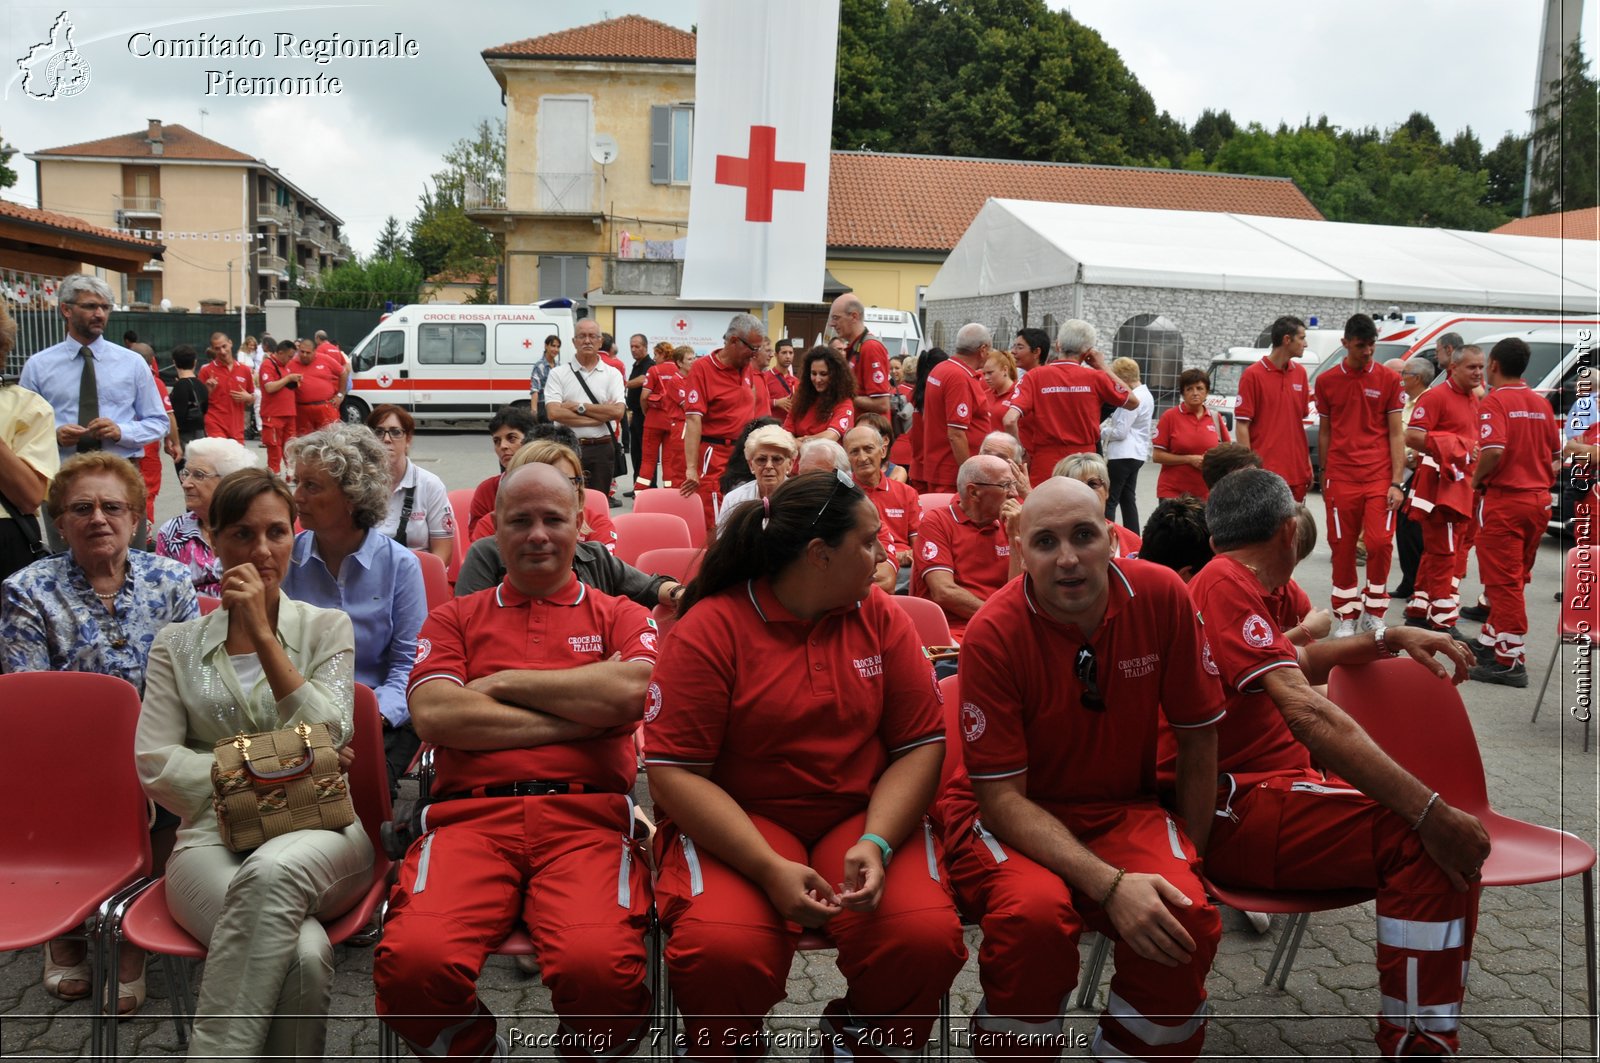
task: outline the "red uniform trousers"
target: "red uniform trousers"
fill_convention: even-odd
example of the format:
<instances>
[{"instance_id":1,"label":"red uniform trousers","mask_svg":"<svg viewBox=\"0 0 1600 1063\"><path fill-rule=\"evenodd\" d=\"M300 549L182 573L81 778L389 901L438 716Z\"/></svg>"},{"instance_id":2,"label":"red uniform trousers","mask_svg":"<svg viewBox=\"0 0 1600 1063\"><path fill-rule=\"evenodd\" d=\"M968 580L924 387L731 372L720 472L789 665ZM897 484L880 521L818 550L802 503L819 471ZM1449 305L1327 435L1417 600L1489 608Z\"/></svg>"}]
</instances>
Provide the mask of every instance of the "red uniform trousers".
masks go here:
<instances>
[{"instance_id":1,"label":"red uniform trousers","mask_svg":"<svg viewBox=\"0 0 1600 1063\"><path fill-rule=\"evenodd\" d=\"M721 507L722 494L719 481L726 468L732 449L732 441L711 442L702 440L698 467L699 484L697 492L705 511L707 531L714 531L716 527L716 516Z\"/></svg>"},{"instance_id":2,"label":"red uniform trousers","mask_svg":"<svg viewBox=\"0 0 1600 1063\"><path fill-rule=\"evenodd\" d=\"M1392 546L1396 515L1387 508L1388 480L1372 483L1326 482L1323 489L1327 520L1327 534L1332 553L1332 610L1339 618L1356 618L1363 610L1371 616L1383 616L1389 604L1387 584L1392 558ZM1357 574L1356 552L1358 543L1364 541L1367 550L1366 582L1364 590Z\"/></svg>"},{"instance_id":3,"label":"red uniform trousers","mask_svg":"<svg viewBox=\"0 0 1600 1063\"><path fill-rule=\"evenodd\" d=\"M1057 1060L1063 1047L1062 1020L1078 977L1078 941L1086 926L1115 940L1115 971L1090 1054L1195 1060L1203 1046L1208 1011L1205 983L1221 935L1220 919L1198 880L1195 850L1165 811L1153 803L1101 803L1048 807L1098 858L1131 872L1160 874L1195 902L1189 909L1169 908L1197 946L1190 963L1174 969L1143 958L1119 939L1098 901L1075 892L1061 877L999 841L976 822L947 833L947 864L961 909L980 918L984 936L979 956L983 998L971 1022L973 1056L987 1060Z\"/></svg>"},{"instance_id":4,"label":"red uniform trousers","mask_svg":"<svg viewBox=\"0 0 1600 1063\"><path fill-rule=\"evenodd\" d=\"M1287 772L1241 786L1231 799L1232 816L1215 818L1205 863L1207 875L1220 884L1271 890L1376 888L1378 922L1376 956L1381 1000L1377 1041L1382 1056L1456 1054L1459 1018L1478 909L1479 888L1457 893L1406 822L1342 781L1310 769Z\"/></svg>"},{"instance_id":5,"label":"red uniform trousers","mask_svg":"<svg viewBox=\"0 0 1600 1063\"><path fill-rule=\"evenodd\" d=\"M145 521L153 527L155 502L161 486L162 478L162 440L157 440L147 445L138 462L147 493Z\"/></svg>"},{"instance_id":6,"label":"red uniform trousers","mask_svg":"<svg viewBox=\"0 0 1600 1063\"><path fill-rule=\"evenodd\" d=\"M1470 548L1472 521L1462 518L1446 519L1444 514L1436 511L1420 521L1423 540L1423 553L1418 565L1415 581L1415 593L1404 614L1409 618L1425 617L1435 628L1448 629L1454 626L1459 616L1459 570L1464 572L1467 554Z\"/></svg>"},{"instance_id":7,"label":"red uniform trousers","mask_svg":"<svg viewBox=\"0 0 1600 1063\"><path fill-rule=\"evenodd\" d=\"M633 840L633 804L625 794L587 794L455 801L431 805L424 820L430 830L408 852L392 895L383 938L373 955L377 1013L422 1057L489 1057L495 1050L496 1021L476 994L476 981L484 961L520 919L530 932L543 979L559 1017L559 1059L586 1060L627 1054L640 1036L650 1007L644 937L651 900L648 870L641 845Z\"/></svg>"},{"instance_id":8,"label":"red uniform trousers","mask_svg":"<svg viewBox=\"0 0 1600 1063\"><path fill-rule=\"evenodd\" d=\"M1531 579L1531 571L1549 518L1550 496L1546 489L1498 489L1490 486L1479 505L1481 526L1477 540L1480 579L1489 598L1491 615L1479 634L1480 643L1494 646L1497 663L1509 667L1524 660L1528 624L1523 586Z\"/></svg>"},{"instance_id":9,"label":"red uniform trousers","mask_svg":"<svg viewBox=\"0 0 1600 1063\"><path fill-rule=\"evenodd\" d=\"M294 437L305 435L318 430L340 419L340 413L338 407L331 405L318 403L297 405Z\"/></svg>"},{"instance_id":10,"label":"red uniform trousers","mask_svg":"<svg viewBox=\"0 0 1600 1063\"><path fill-rule=\"evenodd\" d=\"M636 488L659 486L665 488L675 488L680 486L684 475L683 421L674 421L669 428L652 428L647 426L643 432L643 450L640 469L636 471ZM661 465L662 481L659 485L655 483L658 457Z\"/></svg>"},{"instance_id":11,"label":"red uniform trousers","mask_svg":"<svg viewBox=\"0 0 1600 1063\"><path fill-rule=\"evenodd\" d=\"M762 1035L764 1014L785 997L787 976L802 928L781 918L761 888L691 842L674 828L664 827L657 834L657 897L660 920L670 935L664 952L674 997L684 1017L684 1051L690 1058L761 1058L769 1049ZM966 959L959 919L945 884L940 880L937 847L930 826L923 831L910 837L889 865L880 903L875 912L841 911L824 928L838 949L838 966L848 985L846 997L829 1003L822 1018L822 1058L897 1058L910 1055L927 1040L941 999ZM839 882L845 853L866 829L864 812L843 820L809 847L783 828L757 815L750 818L765 839L783 858L811 865L830 882ZM782 1051L785 1058L807 1053Z\"/></svg>"},{"instance_id":12,"label":"red uniform trousers","mask_svg":"<svg viewBox=\"0 0 1600 1063\"><path fill-rule=\"evenodd\" d=\"M276 475L282 468L285 444L295 436L297 418L293 416L261 417L260 431L261 439L266 449L269 469Z\"/></svg>"}]
</instances>

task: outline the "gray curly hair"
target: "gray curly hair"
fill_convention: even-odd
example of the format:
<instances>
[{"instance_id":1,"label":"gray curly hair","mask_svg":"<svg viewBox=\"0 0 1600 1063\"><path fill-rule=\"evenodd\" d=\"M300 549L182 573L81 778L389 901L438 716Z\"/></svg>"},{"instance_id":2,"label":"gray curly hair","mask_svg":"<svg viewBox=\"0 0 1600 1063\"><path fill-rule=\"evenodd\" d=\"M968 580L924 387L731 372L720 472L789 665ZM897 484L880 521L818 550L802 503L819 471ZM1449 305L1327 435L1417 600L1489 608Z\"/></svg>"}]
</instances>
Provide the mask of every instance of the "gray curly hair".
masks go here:
<instances>
[{"instance_id":1,"label":"gray curly hair","mask_svg":"<svg viewBox=\"0 0 1600 1063\"><path fill-rule=\"evenodd\" d=\"M386 452L372 431L365 426L337 423L292 440L286 448L287 461L298 467L301 463L312 463L322 468L338 485L352 507L352 518L358 527L368 529L381 524L387 517L392 484Z\"/></svg>"}]
</instances>

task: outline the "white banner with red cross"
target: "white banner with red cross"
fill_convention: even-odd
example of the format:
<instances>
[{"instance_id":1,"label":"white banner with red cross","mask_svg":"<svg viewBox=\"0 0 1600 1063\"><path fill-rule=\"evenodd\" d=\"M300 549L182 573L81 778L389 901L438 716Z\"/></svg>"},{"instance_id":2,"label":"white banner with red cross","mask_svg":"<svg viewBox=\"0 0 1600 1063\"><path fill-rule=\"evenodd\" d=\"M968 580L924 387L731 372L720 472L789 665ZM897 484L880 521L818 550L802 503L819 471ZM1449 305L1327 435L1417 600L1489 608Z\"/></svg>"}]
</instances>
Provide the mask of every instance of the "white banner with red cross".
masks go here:
<instances>
[{"instance_id":1,"label":"white banner with red cross","mask_svg":"<svg viewBox=\"0 0 1600 1063\"><path fill-rule=\"evenodd\" d=\"M839 12L838 0L700 0L697 39L696 98L689 223L681 298L759 302L821 302L825 263L831 128Z\"/></svg>"}]
</instances>

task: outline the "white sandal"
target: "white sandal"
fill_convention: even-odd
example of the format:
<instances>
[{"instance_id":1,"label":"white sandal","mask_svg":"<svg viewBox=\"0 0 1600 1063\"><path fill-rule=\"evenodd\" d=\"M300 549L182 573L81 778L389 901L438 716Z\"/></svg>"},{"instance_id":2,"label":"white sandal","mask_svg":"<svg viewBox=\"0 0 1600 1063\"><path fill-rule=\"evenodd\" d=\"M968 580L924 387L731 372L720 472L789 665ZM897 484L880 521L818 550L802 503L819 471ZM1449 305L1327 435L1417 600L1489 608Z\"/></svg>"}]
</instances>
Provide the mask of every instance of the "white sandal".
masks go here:
<instances>
[{"instance_id":1,"label":"white sandal","mask_svg":"<svg viewBox=\"0 0 1600 1063\"><path fill-rule=\"evenodd\" d=\"M65 965L56 962L53 957L53 942L46 942L43 948L44 962L42 983L46 992L58 999L69 1002L87 999L92 991L92 977L87 954L77 964ZM75 981L84 984L83 992L67 993L62 991L61 983Z\"/></svg>"}]
</instances>

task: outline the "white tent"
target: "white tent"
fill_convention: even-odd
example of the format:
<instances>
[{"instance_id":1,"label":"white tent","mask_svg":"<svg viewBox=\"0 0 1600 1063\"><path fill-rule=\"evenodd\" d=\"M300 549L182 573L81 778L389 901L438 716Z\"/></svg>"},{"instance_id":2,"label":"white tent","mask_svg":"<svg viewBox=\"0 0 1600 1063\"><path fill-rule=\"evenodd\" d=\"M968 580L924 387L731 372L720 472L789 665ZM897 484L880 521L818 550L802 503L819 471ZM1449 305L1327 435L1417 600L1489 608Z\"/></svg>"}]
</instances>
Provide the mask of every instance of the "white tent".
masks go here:
<instances>
[{"instance_id":1,"label":"white tent","mask_svg":"<svg viewBox=\"0 0 1600 1063\"><path fill-rule=\"evenodd\" d=\"M1463 308L1502 307L1593 312L1600 297L1600 243L1447 230L1310 221L1243 215L990 199L977 215L928 288L927 301L1009 294L1077 283L1346 298L1383 303L1439 303Z\"/></svg>"}]
</instances>

